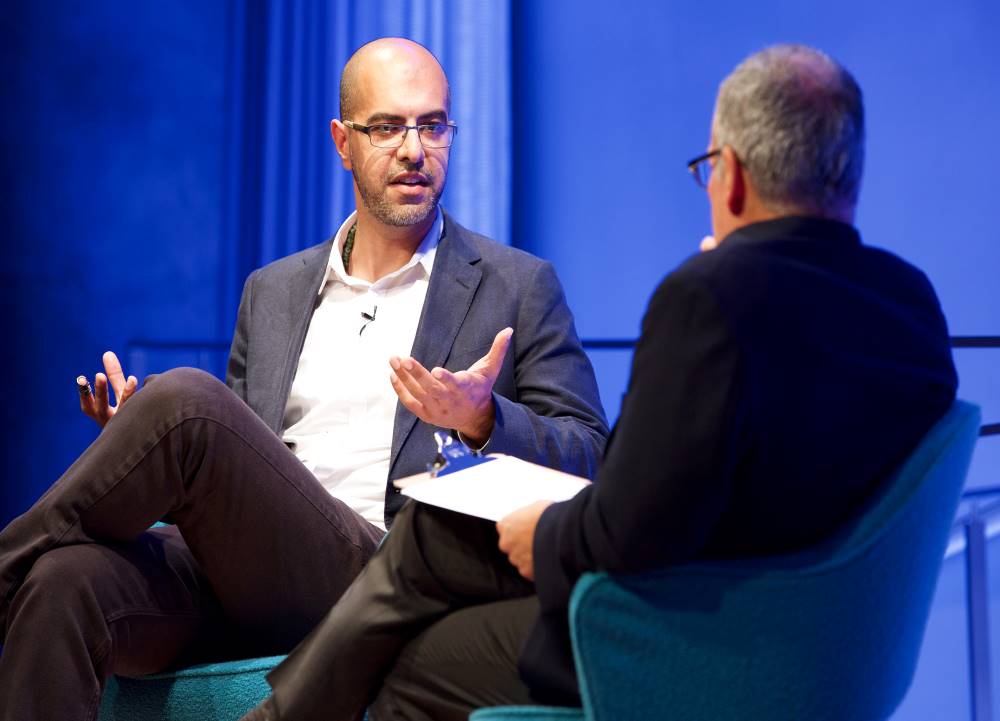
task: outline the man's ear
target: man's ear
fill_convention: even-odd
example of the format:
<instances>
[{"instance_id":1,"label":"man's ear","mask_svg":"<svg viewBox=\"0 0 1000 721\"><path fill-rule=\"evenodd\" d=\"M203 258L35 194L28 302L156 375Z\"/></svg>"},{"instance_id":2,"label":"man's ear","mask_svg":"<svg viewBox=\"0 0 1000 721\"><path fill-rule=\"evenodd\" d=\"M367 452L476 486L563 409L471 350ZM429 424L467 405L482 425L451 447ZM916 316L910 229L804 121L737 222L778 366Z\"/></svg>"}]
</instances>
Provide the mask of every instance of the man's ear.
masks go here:
<instances>
[{"instance_id":1,"label":"man's ear","mask_svg":"<svg viewBox=\"0 0 1000 721\"><path fill-rule=\"evenodd\" d=\"M352 170L350 153L347 145L348 141L348 130L340 120L332 119L330 125L330 132L335 145L336 152L340 156L343 166L346 170Z\"/></svg>"},{"instance_id":2,"label":"man's ear","mask_svg":"<svg viewBox=\"0 0 1000 721\"><path fill-rule=\"evenodd\" d=\"M724 197L728 211L734 216L741 216L746 202L747 189L745 171L737 156L730 146L724 146L722 150L721 159L723 163L723 183Z\"/></svg>"}]
</instances>

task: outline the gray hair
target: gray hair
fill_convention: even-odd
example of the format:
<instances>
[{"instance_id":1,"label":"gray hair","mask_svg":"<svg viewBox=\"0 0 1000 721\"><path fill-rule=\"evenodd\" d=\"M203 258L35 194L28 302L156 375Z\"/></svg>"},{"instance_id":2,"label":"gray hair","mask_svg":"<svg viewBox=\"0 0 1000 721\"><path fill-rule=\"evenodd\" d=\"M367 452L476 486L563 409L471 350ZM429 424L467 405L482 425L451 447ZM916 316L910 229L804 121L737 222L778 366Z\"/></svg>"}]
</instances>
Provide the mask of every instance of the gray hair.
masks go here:
<instances>
[{"instance_id":1,"label":"gray hair","mask_svg":"<svg viewBox=\"0 0 1000 721\"><path fill-rule=\"evenodd\" d=\"M730 145L746 169L763 201L777 210L828 216L856 206L864 162L864 112L861 90L849 72L819 50L800 45L776 45L754 54L741 63L720 85L712 126L715 146Z\"/></svg>"}]
</instances>

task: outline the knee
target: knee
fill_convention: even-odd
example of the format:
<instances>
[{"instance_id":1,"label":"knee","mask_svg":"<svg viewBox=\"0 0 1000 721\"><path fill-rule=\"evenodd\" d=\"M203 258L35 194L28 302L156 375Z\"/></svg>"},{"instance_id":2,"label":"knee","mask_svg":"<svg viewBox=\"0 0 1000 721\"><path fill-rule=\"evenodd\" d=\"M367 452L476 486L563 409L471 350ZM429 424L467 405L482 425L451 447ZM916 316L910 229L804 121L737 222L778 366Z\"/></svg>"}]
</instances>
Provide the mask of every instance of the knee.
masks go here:
<instances>
[{"instance_id":1,"label":"knee","mask_svg":"<svg viewBox=\"0 0 1000 721\"><path fill-rule=\"evenodd\" d=\"M226 389L225 385L214 376L200 369L189 367L179 367L157 374L149 376L142 389L146 391L176 395L196 394L201 395L214 393L221 389Z\"/></svg>"},{"instance_id":2,"label":"knee","mask_svg":"<svg viewBox=\"0 0 1000 721\"><path fill-rule=\"evenodd\" d=\"M140 394L149 403L154 403L163 412L173 408L179 411L196 412L197 408L213 408L236 397L220 380L203 370L187 367L180 367L150 377L144 385Z\"/></svg>"}]
</instances>

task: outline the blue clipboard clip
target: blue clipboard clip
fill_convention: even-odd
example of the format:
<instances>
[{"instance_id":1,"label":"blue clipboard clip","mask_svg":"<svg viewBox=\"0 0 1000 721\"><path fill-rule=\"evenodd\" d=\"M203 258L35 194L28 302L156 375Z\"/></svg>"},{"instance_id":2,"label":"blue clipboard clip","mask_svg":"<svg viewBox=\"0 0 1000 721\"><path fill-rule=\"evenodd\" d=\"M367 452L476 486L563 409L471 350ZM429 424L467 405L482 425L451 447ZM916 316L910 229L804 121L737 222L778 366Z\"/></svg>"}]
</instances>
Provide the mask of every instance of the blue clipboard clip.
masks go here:
<instances>
[{"instance_id":1,"label":"blue clipboard clip","mask_svg":"<svg viewBox=\"0 0 1000 721\"><path fill-rule=\"evenodd\" d=\"M464 443L450 433L443 431L435 431L434 436L437 446L437 453L433 462L427 465L427 471L432 478L445 475L477 465L494 460L490 457L484 456L470 448Z\"/></svg>"}]
</instances>

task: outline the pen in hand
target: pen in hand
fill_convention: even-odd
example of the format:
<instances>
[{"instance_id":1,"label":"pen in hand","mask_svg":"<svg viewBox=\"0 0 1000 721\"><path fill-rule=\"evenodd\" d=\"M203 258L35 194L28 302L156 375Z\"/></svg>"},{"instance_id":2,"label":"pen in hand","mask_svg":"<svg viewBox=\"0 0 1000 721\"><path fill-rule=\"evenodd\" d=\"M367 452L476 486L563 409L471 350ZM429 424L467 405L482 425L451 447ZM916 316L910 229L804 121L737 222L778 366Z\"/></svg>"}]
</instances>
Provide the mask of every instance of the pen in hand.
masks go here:
<instances>
[{"instance_id":1,"label":"pen in hand","mask_svg":"<svg viewBox=\"0 0 1000 721\"><path fill-rule=\"evenodd\" d=\"M79 375L76 379L77 389L79 394L82 398L86 398L92 395L92 388L87 378L83 375Z\"/></svg>"}]
</instances>

